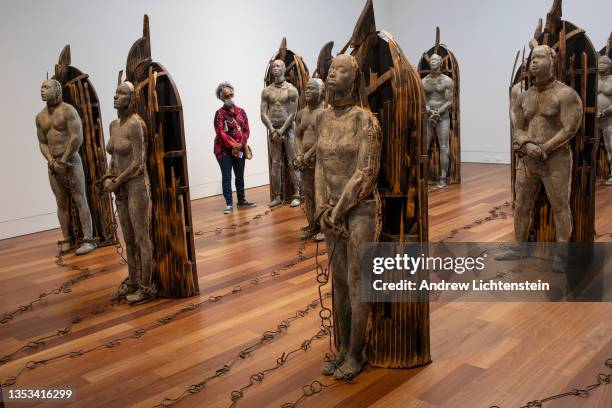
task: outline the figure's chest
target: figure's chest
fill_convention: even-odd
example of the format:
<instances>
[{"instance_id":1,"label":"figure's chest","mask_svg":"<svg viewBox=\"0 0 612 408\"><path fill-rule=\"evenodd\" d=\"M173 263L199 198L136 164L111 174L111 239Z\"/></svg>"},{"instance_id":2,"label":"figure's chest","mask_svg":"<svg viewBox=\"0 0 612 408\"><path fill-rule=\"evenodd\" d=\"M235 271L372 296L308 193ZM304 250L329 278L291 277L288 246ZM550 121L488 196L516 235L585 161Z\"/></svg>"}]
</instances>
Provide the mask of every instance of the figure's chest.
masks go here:
<instances>
[{"instance_id":1,"label":"figure's chest","mask_svg":"<svg viewBox=\"0 0 612 408\"><path fill-rule=\"evenodd\" d=\"M443 93L445 90L445 85L443 80L438 80L429 78L423 81L423 83L424 89L427 94L438 93Z\"/></svg>"},{"instance_id":2,"label":"figure's chest","mask_svg":"<svg viewBox=\"0 0 612 408\"><path fill-rule=\"evenodd\" d=\"M130 153L132 149L129 137L128 129L126 125L115 124L111 129L111 135L112 143L109 144L109 148L106 150L110 150L110 154L117 154L122 156L126 155Z\"/></svg>"},{"instance_id":3,"label":"figure's chest","mask_svg":"<svg viewBox=\"0 0 612 408\"><path fill-rule=\"evenodd\" d=\"M52 112L44 112L39 118L39 122L42 129L46 132L52 129L62 131L66 129L66 122L64 118L58 108Z\"/></svg>"},{"instance_id":4,"label":"figure's chest","mask_svg":"<svg viewBox=\"0 0 612 408\"><path fill-rule=\"evenodd\" d=\"M345 118L336 118L332 117L330 120L326 120L320 128L318 143L318 148L322 155L327 158L340 157L356 157L359 149L359 134L356 122L353 117L349 115Z\"/></svg>"},{"instance_id":5,"label":"figure's chest","mask_svg":"<svg viewBox=\"0 0 612 408\"><path fill-rule=\"evenodd\" d=\"M270 89L269 97L269 101L274 104L283 104L287 103L288 99L288 90L285 88L278 88L274 87Z\"/></svg>"},{"instance_id":6,"label":"figure's chest","mask_svg":"<svg viewBox=\"0 0 612 408\"><path fill-rule=\"evenodd\" d=\"M547 118L551 118L558 117L560 110L560 102L558 98L552 90L547 90L542 92L535 91L526 93L523 101L522 106L526 119L529 120L537 115Z\"/></svg>"},{"instance_id":7,"label":"figure's chest","mask_svg":"<svg viewBox=\"0 0 612 408\"><path fill-rule=\"evenodd\" d=\"M600 94L604 94L605 96L612 97L612 76L608 76L608 78L604 79L600 79L598 83L598 91Z\"/></svg>"},{"instance_id":8,"label":"figure's chest","mask_svg":"<svg viewBox=\"0 0 612 408\"><path fill-rule=\"evenodd\" d=\"M301 120L301 126L306 132L306 130L310 131L314 129L315 123L315 113L310 111L304 111Z\"/></svg>"}]
</instances>

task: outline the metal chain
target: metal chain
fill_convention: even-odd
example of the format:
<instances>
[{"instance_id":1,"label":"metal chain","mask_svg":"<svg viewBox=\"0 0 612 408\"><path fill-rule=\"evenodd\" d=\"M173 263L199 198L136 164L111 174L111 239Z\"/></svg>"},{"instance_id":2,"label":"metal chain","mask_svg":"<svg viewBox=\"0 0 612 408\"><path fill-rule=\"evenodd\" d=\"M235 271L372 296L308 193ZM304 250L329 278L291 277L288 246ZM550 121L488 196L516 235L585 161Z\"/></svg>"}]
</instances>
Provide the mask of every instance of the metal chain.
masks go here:
<instances>
[{"instance_id":1,"label":"metal chain","mask_svg":"<svg viewBox=\"0 0 612 408\"><path fill-rule=\"evenodd\" d=\"M268 273L257 276L234 287L229 291L218 295L213 295L199 303L192 303L139 329L134 330L131 334L110 340L104 344L99 345L88 349L81 349L60 354L45 359L37 360L32 360L28 362L19 370L17 374L6 379L1 385L6 386L10 386L15 385L20 376L27 370L32 370L38 367L49 363L67 358L75 358L95 351L101 349L110 349L120 346L123 341L131 339L137 339L141 338L149 332L154 329L170 323L178 316L197 309L206 304L217 302L230 295L241 293L245 288L257 285L261 282L273 279L279 276L282 272L292 268L296 265L314 257L314 255L305 257L304 252L306 242L303 242L298 249L298 257L283 266Z\"/></svg>"},{"instance_id":2,"label":"metal chain","mask_svg":"<svg viewBox=\"0 0 612 408\"><path fill-rule=\"evenodd\" d=\"M154 408L160 408L169 407L177 403L190 395L196 394L203 390L206 385L212 380L220 377L229 372L238 361L243 360L252 355L256 350L269 343L281 334L287 331L293 321L306 317L310 311L318 307L320 299L319 298L312 300L304 309L299 309L292 315L282 320L276 325L276 329L264 331L259 339L253 343L242 349L226 364L215 370L214 374L210 375L199 382L191 385L176 398L165 397L159 404L154 406ZM331 293L327 292L324 296L330 297Z\"/></svg>"},{"instance_id":3,"label":"metal chain","mask_svg":"<svg viewBox=\"0 0 612 408\"><path fill-rule=\"evenodd\" d=\"M235 230L241 227L249 225L254 221L260 220L260 219L274 211L287 206L285 204L270 208L253 216L253 217L247 220L240 223L234 223L228 226L224 227L217 227L213 229L209 230L199 230L193 233L194 235L199 236L212 233L217 234L221 234L225 230Z\"/></svg>"},{"instance_id":4,"label":"metal chain","mask_svg":"<svg viewBox=\"0 0 612 408\"><path fill-rule=\"evenodd\" d=\"M603 385L609 385L612 381L612 371L608 374L600 373L597 376L597 382L582 388L576 388L570 391L550 396L542 399L530 401L519 408L537 408L541 407L546 403L551 401L574 396L582 398L586 398L590 397L593 391ZM612 370L612 362L612 358L608 358L604 364L608 369ZM493 405L489 408L502 408L498 405Z\"/></svg>"},{"instance_id":5,"label":"metal chain","mask_svg":"<svg viewBox=\"0 0 612 408\"><path fill-rule=\"evenodd\" d=\"M471 222L466 224L461 227L451 230L447 236L443 238L438 241L440 243L444 242L455 237L461 232L472 228L487 222L497 219L506 219L508 215L501 209L511 206L511 202L505 201L503 204L495 206L488 211L489 216L482 218L478 218Z\"/></svg>"}]
</instances>

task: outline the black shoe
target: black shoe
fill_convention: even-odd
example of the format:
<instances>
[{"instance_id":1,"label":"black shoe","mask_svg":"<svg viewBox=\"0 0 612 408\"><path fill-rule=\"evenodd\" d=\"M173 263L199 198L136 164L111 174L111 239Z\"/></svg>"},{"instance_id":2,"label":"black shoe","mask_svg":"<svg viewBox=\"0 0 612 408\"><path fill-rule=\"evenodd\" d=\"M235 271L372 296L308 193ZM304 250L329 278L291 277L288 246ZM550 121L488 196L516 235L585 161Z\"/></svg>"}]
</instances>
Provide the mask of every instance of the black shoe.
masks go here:
<instances>
[{"instance_id":1,"label":"black shoe","mask_svg":"<svg viewBox=\"0 0 612 408\"><path fill-rule=\"evenodd\" d=\"M256 207L256 203L248 201L249 200L243 200L245 201L238 202L237 206L240 207Z\"/></svg>"}]
</instances>

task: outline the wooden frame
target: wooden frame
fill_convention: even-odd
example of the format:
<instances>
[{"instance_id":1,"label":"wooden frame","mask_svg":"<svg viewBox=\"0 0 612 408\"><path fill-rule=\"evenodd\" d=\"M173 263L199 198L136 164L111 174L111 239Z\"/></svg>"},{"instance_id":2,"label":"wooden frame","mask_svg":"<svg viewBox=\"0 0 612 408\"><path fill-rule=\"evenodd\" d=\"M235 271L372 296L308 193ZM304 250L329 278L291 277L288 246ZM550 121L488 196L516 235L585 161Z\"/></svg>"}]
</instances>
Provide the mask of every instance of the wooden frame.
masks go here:
<instances>
[{"instance_id":1,"label":"wooden frame","mask_svg":"<svg viewBox=\"0 0 612 408\"><path fill-rule=\"evenodd\" d=\"M547 18L545 29L536 39L539 44L547 44L557 52L556 76L558 80L575 89L582 101L584 113L582 123L576 135L570 142L573 155L573 165L570 204L573 221L572 241L585 242L592 242L594 238L594 220L595 208L594 203L596 180L595 174L597 147L596 138L597 64L598 55L585 32L570 22L562 20L561 1L555 0ZM555 242L555 232L552 209L547 199L543 188L541 188L536 203L531 229L529 235L529 241L540 242ZM531 53L517 74L513 84L523 81L526 90L531 86L531 77L529 73ZM515 179L516 166L512 165L512 179ZM513 163L517 162L515 157Z\"/></svg>"},{"instance_id":2,"label":"wooden frame","mask_svg":"<svg viewBox=\"0 0 612 408\"><path fill-rule=\"evenodd\" d=\"M418 65L418 71L421 78L427 76L431 71L429 59L434 53L442 57L443 62L442 67L442 73L450 77L453 81L453 100L450 114L451 124L450 122L449 150L450 160L447 178L449 184L462 182L460 173L461 163L460 128L460 81L459 64L453 52L445 45L440 43L440 32L439 27L436 27L436 36L435 45L422 55ZM439 180L440 166L440 149L437 137L428 149L428 153L430 158L429 177L429 182L436 182Z\"/></svg>"},{"instance_id":3,"label":"wooden frame","mask_svg":"<svg viewBox=\"0 0 612 408\"><path fill-rule=\"evenodd\" d=\"M610 171L605 144L600 130L598 129L597 136L598 134L598 138L597 163L597 175L598 179L607 179ZM612 33L611 33L606 45L599 51L599 55L602 56L606 55L612 59Z\"/></svg>"},{"instance_id":4,"label":"wooden frame","mask_svg":"<svg viewBox=\"0 0 612 408\"><path fill-rule=\"evenodd\" d=\"M63 101L73 106L77 111L82 121L83 137L83 142L79 151L83 165L86 189L86 193L92 220L92 234L98 246L101 247L115 244L117 240L114 228L114 217L112 203L110 194L104 192L95 184L106 174L107 168L105 144L99 99L88 75L71 65L71 58L70 45L66 44L60 54L58 62L55 66L55 74L53 78L59 81L62 86ZM70 215L71 230L76 226L77 236L73 237L73 245L84 238L78 214L70 209ZM71 200L70 207L74 206Z\"/></svg>"},{"instance_id":5,"label":"wooden frame","mask_svg":"<svg viewBox=\"0 0 612 408\"><path fill-rule=\"evenodd\" d=\"M283 38L280 45L277 53L272 56L265 70L264 85L266 87L273 83L271 68L272 62L278 59L282 60L285 64L286 68L285 77L288 82L295 86L298 91L299 96L298 103L298 111L306 106L305 95L305 91L309 77L309 72L302 58L297 54L287 48L287 43L286 38ZM290 172L293 171L291 163L288 163L283 146L281 168L281 180L282 198L283 202L290 202L293 198L294 192ZM274 199L276 194L273 190L273 184L270 180L270 200ZM272 164L271 157L268 155L269 173L271 175Z\"/></svg>"},{"instance_id":6,"label":"wooden frame","mask_svg":"<svg viewBox=\"0 0 612 408\"><path fill-rule=\"evenodd\" d=\"M150 180L152 204L153 208L151 233L154 247L154 280L160 297L189 297L199 293L189 188L187 160L181 100L177 89L168 71L159 63L152 61L150 44L149 19L144 15L143 36L135 42L129 52L126 67L126 79L134 84L137 111L146 123L148 132L147 167Z\"/></svg>"},{"instance_id":7,"label":"wooden frame","mask_svg":"<svg viewBox=\"0 0 612 408\"><path fill-rule=\"evenodd\" d=\"M372 0L368 0L355 28L351 39L341 52L350 52L358 61L361 76L360 103L374 113L380 122L383 134L381 168L378 187L382 202L382 230L381 241L394 242L428 242L428 192L427 179L428 157L426 149L426 136L423 128L425 107L424 95L419 75L390 33L376 30ZM388 368L407 368L425 365L431 362L430 349L429 302L410 302L372 303L371 324L367 350L369 365Z\"/></svg>"}]
</instances>

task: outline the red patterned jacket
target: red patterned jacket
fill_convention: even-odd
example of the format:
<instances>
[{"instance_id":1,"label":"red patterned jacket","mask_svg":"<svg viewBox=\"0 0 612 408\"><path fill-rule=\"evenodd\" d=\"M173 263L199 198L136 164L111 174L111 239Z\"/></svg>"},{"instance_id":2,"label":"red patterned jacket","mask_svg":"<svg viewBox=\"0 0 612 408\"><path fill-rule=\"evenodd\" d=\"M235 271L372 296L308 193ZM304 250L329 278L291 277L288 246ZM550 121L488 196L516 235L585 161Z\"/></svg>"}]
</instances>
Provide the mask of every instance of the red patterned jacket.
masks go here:
<instances>
[{"instance_id":1,"label":"red patterned jacket","mask_svg":"<svg viewBox=\"0 0 612 408\"><path fill-rule=\"evenodd\" d=\"M216 135L214 143L214 154L219 161L226 155L231 154L232 147L239 143L244 145L248 140L250 132L247 115L245 111L236 105L232 110L224 106L217 110L214 119L214 126Z\"/></svg>"}]
</instances>

